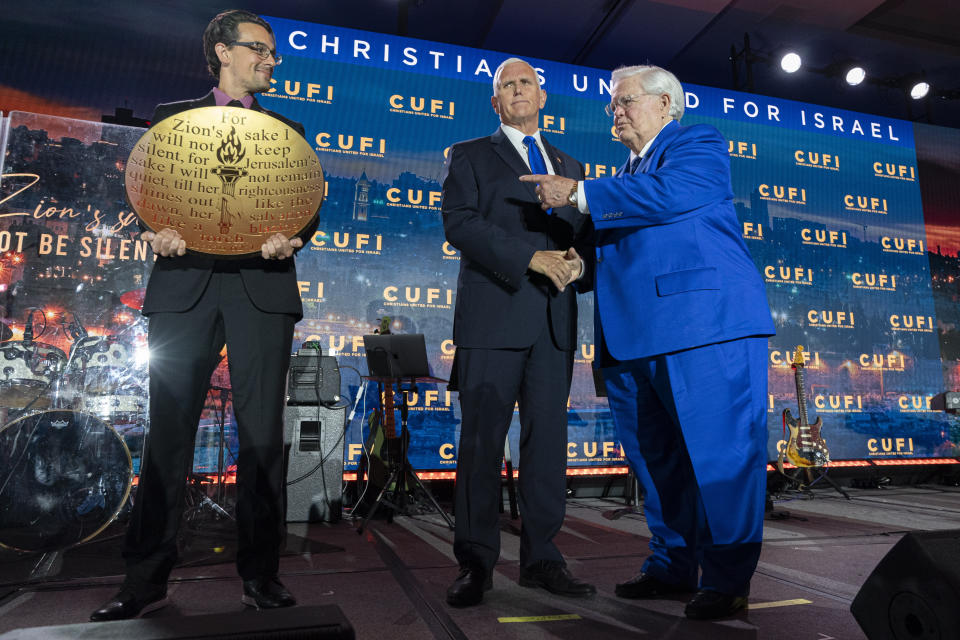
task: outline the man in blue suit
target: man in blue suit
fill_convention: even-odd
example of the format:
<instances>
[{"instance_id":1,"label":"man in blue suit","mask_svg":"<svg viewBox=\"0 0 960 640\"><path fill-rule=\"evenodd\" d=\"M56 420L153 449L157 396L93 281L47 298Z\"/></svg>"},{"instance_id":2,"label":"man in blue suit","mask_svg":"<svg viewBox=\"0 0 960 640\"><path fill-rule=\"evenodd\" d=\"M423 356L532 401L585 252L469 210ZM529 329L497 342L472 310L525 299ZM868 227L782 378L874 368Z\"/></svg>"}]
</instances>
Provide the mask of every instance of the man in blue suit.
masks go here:
<instances>
[{"instance_id":1,"label":"man in blue suit","mask_svg":"<svg viewBox=\"0 0 960 640\"><path fill-rule=\"evenodd\" d=\"M684 610L688 618L707 619L727 616L746 606L750 581L760 554L765 495L766 461L767 336L775 334L761 277L744 243L734 208L726 139L709 125L680 126L685 96L679 81L669 71L649 65L617 69L612 75L612 99L607 108L621 142L630 149L629 160L614 177L583 181L538 175L521 178L541 185L536 189L544 207L572 204L591 217L595 230L594 252L584 258L588 273L579 289L589 289L592 271L599 360L620 442L645 491L645 512L651 533L650 554L639 575L615 587L618 597L649 598L698 589Z\"/></svg>"}]
</instances>

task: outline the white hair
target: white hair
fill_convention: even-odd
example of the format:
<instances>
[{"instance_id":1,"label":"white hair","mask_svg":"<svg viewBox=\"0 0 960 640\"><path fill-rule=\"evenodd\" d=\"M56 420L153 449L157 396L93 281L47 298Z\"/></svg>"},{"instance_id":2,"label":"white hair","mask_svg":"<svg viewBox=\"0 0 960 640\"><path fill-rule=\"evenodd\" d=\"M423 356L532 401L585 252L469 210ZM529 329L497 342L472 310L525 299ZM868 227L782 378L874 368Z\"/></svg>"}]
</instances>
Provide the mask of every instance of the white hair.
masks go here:
<instances>
[{"instance_id":1,"label":"white hair","mask_svg":"<svg viewBox=\"0 0 960 640\"><path fill-rule=\"evenodd\" d=\"M497 68L494 74L492 84L494 93L495 95L499 85L499 81L503 70L507 65L519 62L525 64L533 69L532 65L525 60L517 57L512 57L503 61ZM534 69L534 73L536 76L536 72Z\"/></svg>"},{"instance_id":2,"label":"white hair","mask_svg":"<svg viewBox=\"0 0 960 640\"><path fill-rule=\"evenodd\" d=\"M666 94L670 96L671 103L668 115L678 121L682 118L685 106L685 95L681 84L674 74L660 67L652 65L622 66L611 73L611 85L619 80L636 75L641 75L640 82L645 94L658 95Z\"/></svg>"}]
</instances>

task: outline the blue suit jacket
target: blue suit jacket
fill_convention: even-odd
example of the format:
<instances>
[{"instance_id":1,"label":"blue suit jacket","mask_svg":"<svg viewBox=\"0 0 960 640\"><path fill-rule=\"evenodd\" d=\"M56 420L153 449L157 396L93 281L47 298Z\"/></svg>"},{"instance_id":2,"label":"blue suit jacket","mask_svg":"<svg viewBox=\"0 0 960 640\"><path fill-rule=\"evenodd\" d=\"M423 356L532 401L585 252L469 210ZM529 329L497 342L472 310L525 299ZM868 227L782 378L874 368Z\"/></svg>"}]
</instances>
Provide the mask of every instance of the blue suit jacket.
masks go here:
<instances>
[{"instance_id":1,"label":"blue suit jacket","mask_svg":"<svg viewBox=\"0 0 960 640\"><path fill-rule=\"evenodd\" d=\"M762 279L743 241L734 208L726 141L716 129L707 125L681 126L674 120L661 131L635 174L625 173L625 166L614 177L586 181L583 188L595 228L594 280L597 344L603 339L611 356L619 360L636 359L748 336L762 336L775 334Z\"/></svg>"}]
</instances>

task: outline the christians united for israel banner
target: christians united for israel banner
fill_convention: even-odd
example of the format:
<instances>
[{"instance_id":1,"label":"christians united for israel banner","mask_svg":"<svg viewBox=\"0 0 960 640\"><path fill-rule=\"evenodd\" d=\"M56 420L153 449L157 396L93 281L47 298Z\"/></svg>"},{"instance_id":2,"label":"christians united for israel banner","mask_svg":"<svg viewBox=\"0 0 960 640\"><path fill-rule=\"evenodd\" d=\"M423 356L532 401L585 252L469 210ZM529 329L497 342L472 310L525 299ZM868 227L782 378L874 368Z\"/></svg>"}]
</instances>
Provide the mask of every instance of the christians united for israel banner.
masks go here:
<instances>
[{"instance_id":1,"label":"christians united for israel banner","mask_svg":"<svg viewBox=\"0 0 960 640\"><path fill-rule=\"evenodd\" d=\"M823 417L823 434L834 459L953 456L959 440L955 420L930 402L957 379L955 327L958 272L956 228L925 225L920 152L929 154L938 185L957 180L937 150L955 131L917 127L907 122L687 84L685 124L708 122L728 137L737 210L744 239L764 277L778 335L769 341L769 457L775 459L784 407L798 413L791 352L804 345L809 418ZM440 177L446 152L455 141L489 135L499 124L490 104L492 72L509 55L271 17L284 63L275 69L271 90L259 98L264 106L302 123L329 180L319 230L296 259L306 317L297 326L294 347L315 339L340 363L344 401L353 404L367 369L361 339L389 315L396 333L424 333L434 376L448 379L453 358L452 323L460 256L443 239ZM0 226L4 321L20 343L29 308L39 309L50 320L42 341L68 354L76 339L75 318L113 354L98 379L118 380L114 388L94 390L80 373L68 387L77 407L119 424L134 449L145 425L142 408L145 385L144 322L135 311L149 272L149 247L137 240L122 187L123 162L141 130L16 113L8 118ZM611 176L627 157L602 109L609 100L609 71L531 59L549 96L539 122L547 140L582 161L588 178ZM568 459L571 466L608 466L624 464L605 400L595 397L591 366L594 354L591 295L580 296L579 342L570 401ZM442 384L421 384L410 396L411 463L418 469L455 470L459 414L458 398ZM224 410L231 455L237 450L228 393L218 390L210 395L198 442L197 469L210 470L220 415ZM377 391L368 388L343 438L346 469L356 468ZM216 387L230 387L224 364L215 376ZM269 185L254 185L258 197L271 198ZM513 428L510 439L515 452L519 429Z\"/></svg>"}]
</instances>

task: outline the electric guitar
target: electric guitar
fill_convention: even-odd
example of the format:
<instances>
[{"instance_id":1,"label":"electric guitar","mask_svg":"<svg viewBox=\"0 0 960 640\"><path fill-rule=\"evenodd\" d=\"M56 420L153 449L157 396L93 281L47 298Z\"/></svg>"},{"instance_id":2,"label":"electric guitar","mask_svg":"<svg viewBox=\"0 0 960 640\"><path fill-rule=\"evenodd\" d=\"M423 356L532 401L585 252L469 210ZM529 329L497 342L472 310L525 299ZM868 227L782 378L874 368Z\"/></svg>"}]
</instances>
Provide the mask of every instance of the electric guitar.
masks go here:
<instances>
[{"instance_id":1,"label":"electric guitar","mask_svg":"<svg viewBox=\"0 0 960 640\"><path fill-rule=\"evenodd\" d=\"M382 424L386 447L381 448L380 455L385 457L388 462L400 462L400 442L396 434L394 396L394 391L392 382L383 383L382 407L383 415ZM389 326L391 319L385 316L381 321L379 333L383 335L390 334Z\"/></svg>"},{"instance_id":2,"label":"electric guitar","mask_svg":"<svg viewBox=\"0 0 960 640\"><path fill-rule=\"evenodd\" d=\"M383 384L382 395L382 407L374 408L368 419L369 435L364 444L369 456L369 469L365 469L366 461L361 459L358 471L358 478L362 478L363 472L368 471L371 490L374 496L382 489L390 474L390 465L402 463L402 452L406 444L396 433L396 422L393 385L389 382ZM390 334L391 317L381 317L379 329L375 332L381 335ZM408 434L404 432L404 438L409 438Z\"/></svg>"},{"instance_id":3,"label":"electric guitar","mask_svg":"<svg viewBox=\"0 0 960 640\"><path fill-rule=\"evenodd\" d=\"M784 447L787 459L797 467L807 468L812 467L826 467L829 463L829 452L821 433L822 425L822 418L818 416L814 424L809 424L807 414L804 377L805 365L802 345L798 345L795 350L792 365L795 372L795 378L799 415L799 419L795 420L788 409L784 409L783 414L784 423L790 433L788 441Z\"/></svg>"}]
</instances>

